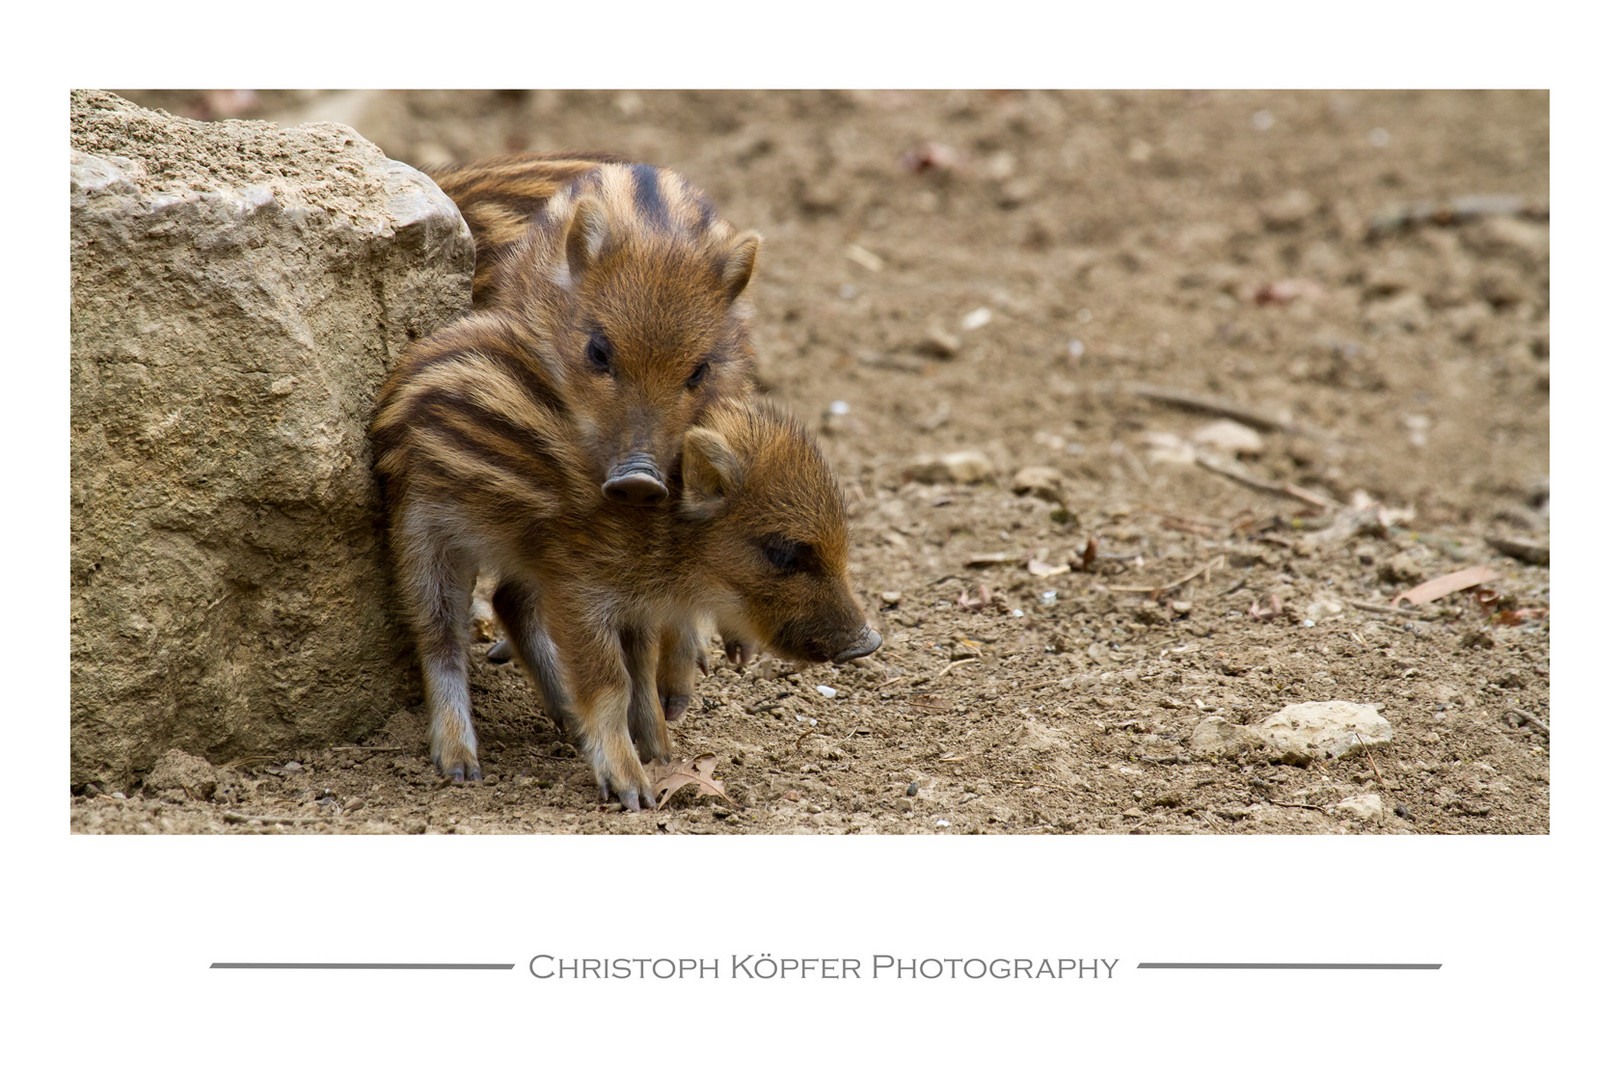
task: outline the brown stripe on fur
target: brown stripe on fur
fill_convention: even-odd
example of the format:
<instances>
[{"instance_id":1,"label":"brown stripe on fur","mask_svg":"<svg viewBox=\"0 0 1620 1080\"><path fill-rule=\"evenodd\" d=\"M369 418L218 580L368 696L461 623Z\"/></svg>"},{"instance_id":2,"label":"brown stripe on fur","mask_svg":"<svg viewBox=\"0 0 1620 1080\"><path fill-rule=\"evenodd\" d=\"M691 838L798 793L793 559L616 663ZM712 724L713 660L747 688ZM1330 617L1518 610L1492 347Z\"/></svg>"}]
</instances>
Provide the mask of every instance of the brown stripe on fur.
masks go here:
<instances>
[{"instance_id":1,"label":"brown stripe on fur","mask_svg":"<svg viewBox=\"0 0 1620 1080\"><path fill-rule=\"evenodd\" d=\"M465 365L486 370L492 375L503 378L521 389L534 409L565 421L570 411L567 404L539 370L525 359L519 350L510 348L491 348L488 339L410 361L410 372L413 382L418 381L434 368L449 365Z\"/></svg>"},{"instance_id":2,"label":"brown stripe on fur","mask_svg":"<svg viewBox=\"0 0 1620 1080\"><path fill-rule=\"evenodd\" d=\"M471 203L490 197L503 198L514 192L526 192L525 197L544 200L582 175L607 164L623 163L625 158L608 154L574 154L523 153L495 156L471 163L432 168L426 170L442 190L460 205L464 197Z\"/></svg>"},{"instance_id":3,"label":"brown stripe on fur","mask_svg":"<svg viewBox=\"0 0 1620 1080\"><path fill-rule=\"evenodd\" d=\"M433 390L413 397L406 422L412 428L410 439L413 450L444 461L447 447L476 459L487 470L517 479L537 491L553 490L561 484L561 465L556 450L535 438L535 434L449 390Z\"/></svg>"}]
</instances>

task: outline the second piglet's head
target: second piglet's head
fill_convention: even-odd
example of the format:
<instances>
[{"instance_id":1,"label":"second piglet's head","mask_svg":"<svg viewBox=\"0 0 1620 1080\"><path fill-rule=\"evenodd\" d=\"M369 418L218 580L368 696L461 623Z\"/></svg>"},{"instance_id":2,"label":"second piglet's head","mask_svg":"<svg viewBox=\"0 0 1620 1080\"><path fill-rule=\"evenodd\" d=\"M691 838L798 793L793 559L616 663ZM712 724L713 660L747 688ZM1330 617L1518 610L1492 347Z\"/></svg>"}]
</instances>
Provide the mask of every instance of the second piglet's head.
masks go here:
<instances>
[{"instance_id":1,"label":"second piglet's head","mask_svg":"<svg viewBox=\"0 0 1620 1080\"><path fill-rule=\"evenodd\" d=\"M676 174L644 165L604 166L549 202L508 263L506 297L521 297L525 321L538 332L543 354L593 462L605 499L633 505L654 505L667 499L682 438L701 411L719 401L741 398L752 389L753 361L745 288L752 277L760 241L756 233L739 233L717 216L705 198Z\"/></svg>"},{"instance_id":2,"label":"second piglet's head","mask_svg":"<svg viewBox=\"0 0 1620 1080\"><path fill-rule=\"evenodd\" d=\"M747 627L755 638L786 659L842 662L869 654L881 645L881 637L867 624L852 591L847 570L848 538L845 509L831 470L803 429L770 406L719 405L685 436L680 462L680 501L677 512L692 527L684 557L698 562L716 597L716 611L722 626Z\"/></svg>"}]
</instances>

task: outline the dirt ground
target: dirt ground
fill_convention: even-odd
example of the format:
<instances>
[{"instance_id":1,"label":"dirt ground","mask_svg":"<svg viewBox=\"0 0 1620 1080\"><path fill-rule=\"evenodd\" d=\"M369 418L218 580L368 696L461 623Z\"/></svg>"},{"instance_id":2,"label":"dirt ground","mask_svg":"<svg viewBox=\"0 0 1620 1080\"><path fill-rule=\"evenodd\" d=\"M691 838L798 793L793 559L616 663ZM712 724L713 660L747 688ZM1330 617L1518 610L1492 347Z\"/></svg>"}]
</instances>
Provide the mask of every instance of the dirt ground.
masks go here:
<instances>
[{"instance_id":1,"label":"dirt ground","mask_svg":"<svg viewBox=\"0 0 1620 1080\"><path fill-rule=\"evenodd\" d=\"M140 103L194 116L344 120L398 158L418 165L515 149L610 150L674 167L708 191L731 221L767 237L755 283L757 340L768 391L815 427L848 492L855 582L884 647L861 662L801 668L766 658L739 672L716 660L676 738L681 755L715 754L730 800L681 792L665 810L629 814L597 806L594 783L511 665L475 664L474 703L486 780L447 786L427 762L421 714L380 718L363 744L292 752L290 762L174 762L141 790L73 795L75 832L1075 833L1542 833L1549 830L1548 95L1537 92L947 92L473 92L200 94L120 91ZM1209 719L1254 726L1288 704L1332 700L1379 705L1394 734L1389 744L1307 766L1272 763L1259 751L1211 757L1191 737ZM1483 585L1395 611L1394 596L1438 576L1479 565L1498 575Z\"/></svg>"}]
</instances>

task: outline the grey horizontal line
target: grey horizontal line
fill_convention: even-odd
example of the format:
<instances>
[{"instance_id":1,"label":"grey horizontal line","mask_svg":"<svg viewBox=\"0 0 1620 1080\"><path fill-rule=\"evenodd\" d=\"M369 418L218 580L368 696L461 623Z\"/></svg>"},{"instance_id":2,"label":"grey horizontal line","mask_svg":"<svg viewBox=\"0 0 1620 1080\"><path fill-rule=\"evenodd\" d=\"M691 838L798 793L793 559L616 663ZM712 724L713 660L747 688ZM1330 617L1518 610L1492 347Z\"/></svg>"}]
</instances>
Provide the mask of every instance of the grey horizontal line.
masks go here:
<instances>
[{"instance_id":1,"label":"grey horizontal line","mask_svg":"<svg viewBox=\"0 0 1620 1080\"><path fill-rule=\"evenodd\" d=\"M213 962L210 969L311 969L334 970L510 970L516 965L509 963L484 964L474 963L340 963L304 962Z\"/></svg>"},{"instance_id":2,"label":"grey horizontal line","mask_svg":"<svg viewBox=\"0 0 1620 1080\"><path fill-rule=\"evenodd\" d=\"M1439 970L1442 965L1438 963L1429 964L1423 963L1252 963L1244 962L1222 963L1190 962L1138 962L1138 969L1213 969L1236 970Z\"/></svg>"}]
</instances>

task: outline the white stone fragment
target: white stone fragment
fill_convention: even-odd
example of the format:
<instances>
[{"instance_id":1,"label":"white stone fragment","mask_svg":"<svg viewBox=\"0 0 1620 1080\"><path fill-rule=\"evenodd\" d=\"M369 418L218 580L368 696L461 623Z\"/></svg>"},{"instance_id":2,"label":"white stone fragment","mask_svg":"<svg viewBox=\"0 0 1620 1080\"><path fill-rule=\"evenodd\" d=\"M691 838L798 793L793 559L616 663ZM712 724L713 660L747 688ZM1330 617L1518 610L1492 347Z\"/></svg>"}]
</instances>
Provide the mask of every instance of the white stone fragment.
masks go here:
<instances>
[{"instance_id":1,"label":"white stone fragment","mask_svg":"<svg viewBox=\"0 0 1620 1080\"><path fill-rule=\"evenodd\" d=\"M1335 700L1324 702L1306 702L1290 705L1262 721L1257 728L1273 758L1288 764L1308 764L1314 761L1352 756L1367 749L1388 745L1393 735L1391 724L1379 714L1377 706Z\"/></svg>"}]
</instances>

